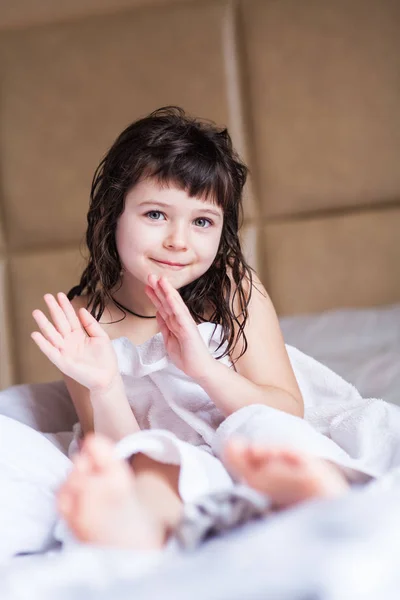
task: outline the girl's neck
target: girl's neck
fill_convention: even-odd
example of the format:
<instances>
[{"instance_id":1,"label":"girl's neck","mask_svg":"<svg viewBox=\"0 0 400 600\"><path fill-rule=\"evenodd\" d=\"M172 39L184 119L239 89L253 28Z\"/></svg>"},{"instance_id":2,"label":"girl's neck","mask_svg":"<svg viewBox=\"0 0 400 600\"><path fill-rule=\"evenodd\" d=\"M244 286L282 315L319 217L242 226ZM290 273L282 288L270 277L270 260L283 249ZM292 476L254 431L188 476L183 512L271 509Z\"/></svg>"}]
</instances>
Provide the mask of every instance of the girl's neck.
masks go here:
<instances>
[{"instance_id":1,"label":"girl's neck","mask_svg":"<svg viewBox=\"0 0 400 600\"><path fill-rule=\"evenodd\" d=\"M156 308L146 294L144 284L140 282L129 282L125 276L124 278L121 287L116 290L112 293L112 296L117 302L138 315L147 316L155 316L156 312Z\"/></svg>"}]
</instances>

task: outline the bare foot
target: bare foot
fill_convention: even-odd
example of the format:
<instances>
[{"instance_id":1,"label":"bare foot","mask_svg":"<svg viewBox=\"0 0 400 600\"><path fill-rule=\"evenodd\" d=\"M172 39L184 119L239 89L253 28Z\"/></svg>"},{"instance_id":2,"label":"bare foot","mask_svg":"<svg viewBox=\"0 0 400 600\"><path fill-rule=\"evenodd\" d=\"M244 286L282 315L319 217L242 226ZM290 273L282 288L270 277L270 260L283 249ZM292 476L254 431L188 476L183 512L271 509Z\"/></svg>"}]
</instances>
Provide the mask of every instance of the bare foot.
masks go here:
<instances>
[{"instance_id":1,"label":"bare foot","mask_svg":"<svg viewBox=\"0 0 400 600\"><path fill-rule=\"evenodd\" d=\"M284 508L313 498L324 497L332 497L343 494L348 488L347 482L338 469L328 461L299 453L291 449L273 448L256 444L252 444L239 440L233 440L227 444L224 454L225 462L234 475L243 480L251 487L269 496L275 508Z\"/></svg>"},{"instance_id":2,"label":"bare foot","mask_svg":"<svg viewBox=\"0 0 400 600\"><path fill-rule=\"evenodd\" d=\"M116 547L148 550L160 548L163 544L165 533L161 524L146 509L137 497L134 473L126 463L115 458L112 444L103 436L93 435L86 438L81 451L74 461L74 469L58 493L58 507L61 514L77 538L84 542Z\"/></svg>"}]
</instances>

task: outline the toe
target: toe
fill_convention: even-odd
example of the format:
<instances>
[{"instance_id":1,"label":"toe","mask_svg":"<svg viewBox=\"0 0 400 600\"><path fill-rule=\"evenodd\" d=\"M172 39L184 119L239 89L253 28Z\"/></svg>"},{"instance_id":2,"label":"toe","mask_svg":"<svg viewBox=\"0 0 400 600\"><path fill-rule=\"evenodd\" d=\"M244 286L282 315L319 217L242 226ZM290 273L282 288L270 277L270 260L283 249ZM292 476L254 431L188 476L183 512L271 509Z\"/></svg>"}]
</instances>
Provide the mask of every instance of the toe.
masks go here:
<instances>
[{"instance_id":1,"label":"toe","mask_svg":"<svg viewBox=\"0 0 400 600\"><path fill-rule=\"evenodd\" d=\"M81 451L81 452L73 457L73 464L75 469L79 472L83 474L89 474L91 469L90 467L91 467L90 461L88 458L87 453Z\"/></svg>"},{"instance_id":2,"label":"toe","mask_svg":"<svg viewBox=\"0 0 400 600\"><path fill-rule=\"evenodd\" d=\"M248 445L245 441L239 438L235 438L228 441L225 446L224 450L224 454L226 454L231 457L242 456L247 449Z\"/></svg>"},{"instance_id":3,"label":"toe","mask_svg":"<svg viewBox=\"0 0 400 600\"><path fill-rule=\"evenodd\" d=\"M226 462L228 466L232 471L234 475L241 476L247 472L249 463L249 447L247 443L239 439L235 439L228 442L225 447L223 455Z\"/></svg>"},{"instance_id":4,"label":"toe","mask_svg":"<svg viewBox=\"0 0 400 600\"><path fill-rule=\"evenodd\" d=\"M106 469L113 465L115 461L114 446L106 437L97 434L90 436L85 440L82 452L90 465L90 469L97 471Z\"/></svg>"},{"instance_id":5,"label":"toe","mask_svg":"<svg viewBox=\"0 0 400 600\"><path fill-rule=\"evenodd\" d=\"M287 464L293 467L304 467L308 461L308 457L299 453L294 450L290 449L281 449L279 453L280 459Z\"/></svg>"},{"instance_id":6,"label":"toe","mask_svg":"<svg viewBox=\"0 0 400 600\"><path fill-rule=\"evenodd\" d=\"M268 462L275 457L276 451L272 448L267 445L263 445L258 443L254 443L249 446L249 459L257 466L265 465Z\"/></svg>"},{"instance_id":7,"label":"toe","mask_svg":"<svg viewBox=\"0 0 400 600\"><path fill-rule=\"evenodd\" d=\"M87 479L87 476L81 473L76 469L74 468L70 473L64 483L60 489L61 490L67 493L75 494L79 492L82 488L84 484Z\"/></svg>"},{"instance_id":8,"label":"toe","mask_svg":"<svg viewBox=\"0 0 400 600\"><path fill-rule=\"evenodd\" d=\"M65 489L61 489L57 495L56 500L57 507L62 517L68 519L74 513L73 506L74 503L72 494L68 493Z\"/></svg>"}]
</instances>

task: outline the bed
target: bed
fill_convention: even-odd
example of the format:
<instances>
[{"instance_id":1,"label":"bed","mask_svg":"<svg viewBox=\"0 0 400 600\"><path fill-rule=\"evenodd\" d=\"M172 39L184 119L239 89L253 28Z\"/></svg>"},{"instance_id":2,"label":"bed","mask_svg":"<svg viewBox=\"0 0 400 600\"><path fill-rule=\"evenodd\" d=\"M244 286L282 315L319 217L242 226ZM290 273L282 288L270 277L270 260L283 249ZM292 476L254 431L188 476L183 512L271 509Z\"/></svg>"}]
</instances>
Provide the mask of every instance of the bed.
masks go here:
<instances>
[{"instance_id":1,"label":"bed","mask_svg":"<svg viewBox=\"0 0 400 600\"><path fill-rule=\"evenodd\" d=\"M63 598L73 600L84 598L144 598L162 595L168 599L202 598L231 599L276 597L292 599L308 597L339 600L344 597L397 598L399 526L400 474L396 469L381 488L366 494L355 492L348 497L323 503L311 503L260 521L255 521L210 540L195 551L187 552L169 550L161 556L72 545L63 549L54 542L40 551L18 556L0 565L0 580L2 584L2 598L9 600L20 598ZM398 392L400 379L400 304L374 309L347 309L280 319L285 340L326 364L357 387L365 398L378 397L392 403L399 402ZM28 386L14 386L0 393L0 412L44 433L44 438L65 453L71 438L70 429L76 418L63 382L39 383ZM370 596L362 596L367 590Z\"/></svg>"},{"instance_id":2,"label":"bed","mask_svg":"<svg viewBox=\"0 0 400 600\"><path fill-rule=\"evenodd\" d=\"M393 305L366 309L345 309L315 314L281 318L281 326L286 342L295 346L325 364L355 386L364 398L380 398L400 406L400 304Z\"/></svg>"}]
</instances>

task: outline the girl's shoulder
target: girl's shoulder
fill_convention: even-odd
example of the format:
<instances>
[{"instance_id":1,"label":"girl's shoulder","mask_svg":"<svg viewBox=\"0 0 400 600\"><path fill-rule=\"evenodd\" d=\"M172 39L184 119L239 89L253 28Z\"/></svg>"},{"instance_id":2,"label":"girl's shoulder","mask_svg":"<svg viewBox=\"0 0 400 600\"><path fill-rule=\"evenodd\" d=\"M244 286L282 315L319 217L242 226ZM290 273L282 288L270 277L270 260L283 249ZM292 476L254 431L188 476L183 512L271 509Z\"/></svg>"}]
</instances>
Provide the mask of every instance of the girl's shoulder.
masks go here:
<instances>
[{"instance_id":1,"label":"girl's shoulder","mask_svg":"<svg viewBox=\"0 0 400 600\"><path fill-rule=\"evenodd\" d=\"M81 308L86 308L89 312L91 307L90 304L90 298L88 294L83 294L80 296L74 296L71 301L72 306L74 307L75 311L77 311ZM108 317L113 317L113 307L108 304L106 304L103 315L100 321L101 324L105 320L109 321ZM107 318L105 319L103 317Z\"/></svg>"},{"instance_id":2,"label":"girl's shoulder","mask_svg":"<svg viewBox=\"0 0 400 600\"><path fill-rule=\"evenodd\" d=\"M77 311L81 308L86 308L87 310L89 299L87 295L83 295L79 296L75 296L71 301L72 306L74 307L75 311Z\"/></svg>"},{"instance_id":3,"label":"girl's shoulder","mask_svg":"<svg viewBox=\"0 0 400 600\"><path fill-rule=\"evenodd\" d=\"M247 306L253 305L254 301L258 304L269 304L270 300L269 296L263 284L255 271L251 270L244 275L240 283L242 294L243 292L243 297L237 294L237 289L238 287L233 276L232 269L230 267L226 270L231 283L231 297L233 300L234 308L239 310L239 312L235 314L240 314L242 307L239 303L245 300Z\"/></svg>"},{"instance_id":4,"label":"girl's shoulder","mask_svg":"<svg viewBox=\"0 0 400 600\"><path fill-rule=\"evenodd\" d=\"M246 274L242 280L240 293L237 293L237 286L231 273L230 276L232 285L231 290L232 307L236 318L234 328L236 335L238 335L237 341L232 351L231 358L237 361L247 346L247 349L240 361L245 362L252 356L255 349L257 353L265 354L263 347L266 339L271 339L271 335L277 339L279 338L280 327L275 308L269 295L261 280L255 272L251 270L250 274ZM241 327L243 328L244 336L239 335Z\"/></svg>"}]
</instances>

